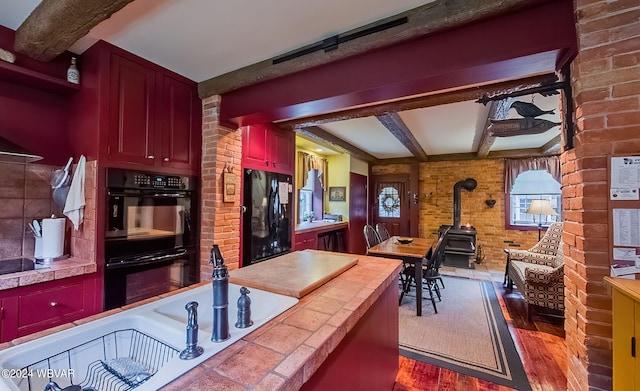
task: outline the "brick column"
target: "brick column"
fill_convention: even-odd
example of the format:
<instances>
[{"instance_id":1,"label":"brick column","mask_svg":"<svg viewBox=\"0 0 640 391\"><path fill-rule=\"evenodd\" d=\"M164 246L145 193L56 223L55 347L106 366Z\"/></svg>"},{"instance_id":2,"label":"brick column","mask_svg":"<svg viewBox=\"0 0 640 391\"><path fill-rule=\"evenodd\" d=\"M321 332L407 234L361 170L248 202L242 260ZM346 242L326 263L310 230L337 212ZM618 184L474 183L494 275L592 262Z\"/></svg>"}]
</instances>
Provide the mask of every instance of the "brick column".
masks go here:
<instances>
[{"instance_id":1,"label":"brick column","mask_svg":"<svg viewBox=\"0 0 640 391\"><path fill-rule=\"evenodd\" d=\"M575 148L562 154L565 259L566 309L565 329L568 352L568 390L610 390L612 372L611 301L602 278L610 274L609 250L612 243L609 239L608 212L607 162L612 155L640 153L640 25L640 6L637 0L619 1L575 0L579 55L572 64L572 85L574 97L576 128Z\"/></svg>"},{"instance_id":2,"label":"brick column","mask_svg":"<svg viewBox=\"0 0 640 391\"><path fill-rule=\"evenodd\" d=\"M201 280L211 279L212 269L209 263L212 244L218 244L225 262L230 269L237 268L239 263L240 229L240 207L241 197L239 193L242 173L241 168L241 131L227 128L219 125L219 112L220 96L214 96L203 99L201 185L201 239L200 248ZM225 167L229 167L236 176L236 202L223 202L223 191L222 180Z\"/></svg>"}]
</instances>

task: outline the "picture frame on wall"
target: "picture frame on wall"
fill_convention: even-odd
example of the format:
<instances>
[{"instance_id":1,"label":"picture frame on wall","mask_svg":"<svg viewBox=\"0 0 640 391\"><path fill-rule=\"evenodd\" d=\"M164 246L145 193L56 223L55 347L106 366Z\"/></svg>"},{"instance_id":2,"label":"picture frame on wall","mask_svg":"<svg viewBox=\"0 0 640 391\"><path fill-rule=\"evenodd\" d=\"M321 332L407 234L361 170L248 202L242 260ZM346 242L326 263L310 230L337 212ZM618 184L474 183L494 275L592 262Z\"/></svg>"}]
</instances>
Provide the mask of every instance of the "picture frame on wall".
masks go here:
<instances>
[{"instance_id":1,"label":"picture frame on wall","mask_svg":"<svg viewBox=\"0 0 640 391\"><path fill-rule=\"evenodd\" d=\"M346 187L342 186L343 187L329 187L329 201L346 201Z\"/></svg>"}]
</instances>

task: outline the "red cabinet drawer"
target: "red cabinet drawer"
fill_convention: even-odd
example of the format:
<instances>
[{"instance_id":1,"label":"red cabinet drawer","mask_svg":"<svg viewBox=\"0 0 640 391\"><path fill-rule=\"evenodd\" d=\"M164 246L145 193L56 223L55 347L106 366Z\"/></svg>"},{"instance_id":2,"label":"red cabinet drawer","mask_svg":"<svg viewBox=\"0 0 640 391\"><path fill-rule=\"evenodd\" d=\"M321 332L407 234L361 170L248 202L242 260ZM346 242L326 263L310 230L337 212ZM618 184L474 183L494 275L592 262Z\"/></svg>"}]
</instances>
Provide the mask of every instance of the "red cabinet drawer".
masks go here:
<instances>
[{"instance_id":1,"label":"red cabinet drawer","mask_svg":"<svg viewBox=\"0 0 640 391\"><path fill-rule=\"evenodd\" d=\"M317 232L311 232L307 233L296 234L295 237L294 250L314 249L318 249L317 242Z\"/></svg>"},{"instance_id":2,"label":"red cabinet drawer","mask_svg":"<svg viewBox=\"0 0 640 391\"><path fill-rule=\"evenodd\" d=\"M82 313L84 310L84 287L82 281L74 284L58 287L21 295L18 298L18 306L19 310L18 321L18 330L35 327L43 323L58 323L64 319L70 318ZM18 334L23 334L20 330Z\"/></svg>"}]
</instances>

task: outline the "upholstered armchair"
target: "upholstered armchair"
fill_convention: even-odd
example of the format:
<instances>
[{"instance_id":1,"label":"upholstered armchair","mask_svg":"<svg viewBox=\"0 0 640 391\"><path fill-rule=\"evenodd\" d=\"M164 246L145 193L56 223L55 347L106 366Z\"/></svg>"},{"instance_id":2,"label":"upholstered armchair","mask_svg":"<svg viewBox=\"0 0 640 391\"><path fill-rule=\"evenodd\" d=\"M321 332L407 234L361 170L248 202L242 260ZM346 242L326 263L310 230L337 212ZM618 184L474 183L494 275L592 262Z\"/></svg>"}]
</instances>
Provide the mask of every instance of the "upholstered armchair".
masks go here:
<instances>
[{"instance_id":1,"label":"upholstered armchair","mask_svg":"<svg viewBox=\"0 0 640 391\"><path fill-rule=\"evenodd\" d=\"M509 283L510 284L508 271L511 260L519 261L523 261L532 263L536 263L536 254L545 254L555 256L557 253L562 239L563 223L561 222L551 223L545 234L539 242L528 250L508 249L504 250L507 255L504 280L505 284Z\"/></svg>"},{"instance_id":2,"label":"upholstered armchair","mask_svg":"<svg viewBox=\"0 0 640 391\"><path fill-rule=\"evenodd\" d=\"M563 312L564 308L564 265L562 245L561 241L562 223L554 223L540 242L532 248L540 252L517 250L509 252L508 272L509 286L515 285L522 294L527 304L527 317L529 321L534 308L547 308Z\"/></svg>"}]
</instances>

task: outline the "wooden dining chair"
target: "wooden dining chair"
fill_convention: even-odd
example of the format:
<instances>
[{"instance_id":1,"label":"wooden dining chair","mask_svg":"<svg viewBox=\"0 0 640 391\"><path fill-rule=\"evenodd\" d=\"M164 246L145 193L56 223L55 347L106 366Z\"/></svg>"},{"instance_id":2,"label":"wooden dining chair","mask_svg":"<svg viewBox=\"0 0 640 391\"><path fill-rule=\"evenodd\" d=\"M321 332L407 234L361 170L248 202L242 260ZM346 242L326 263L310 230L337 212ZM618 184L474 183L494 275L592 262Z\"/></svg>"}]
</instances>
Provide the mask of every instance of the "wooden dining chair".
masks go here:
<instances>
[{"instance_id":1,"label":"wooden dining chair","mask_svg":"<svg viewBox=\"0 0 640 391\"><path fill-rule=\"evenodd\" d=\"M441 302L441 293L438 284L439 280L442 284L442 279L439 273L439 269L442 263L444 256L445 241L446 233L439 237L434 246L431 247L423 259L422 263L423 271L423 298L426 290L429 294L429 297L436 314L438 313L434 294ZM401 305L403 297L410 291L411 286L415 286L415 270L413 265L405 265L402 273L404 274L403 283L403 287L399 301Z\"/></svg>"},{"instance_id":2,"label":"wooden dining chair","mask_svg":"<svg viewBox=\"0 0 640 391\"><path fill-rule=\"evenodd\" d=\"M364 235L366 243L367 250L372 247L380 243L381 241L380 237L376 231L371 225L368 224L364 226Z\"/></svg>"},{"instance_id":3,"label":"wooden dining chair","mask_svg":"<svg viewBox=\"0 0 640 391\"><path fill-rule=\"evenodd\" d=\"M381 241L384 241L390 238L390 235L387 229L385 224L379 223L377 223L375 228L378 235Z\"/></svg>"}]
</instances>

